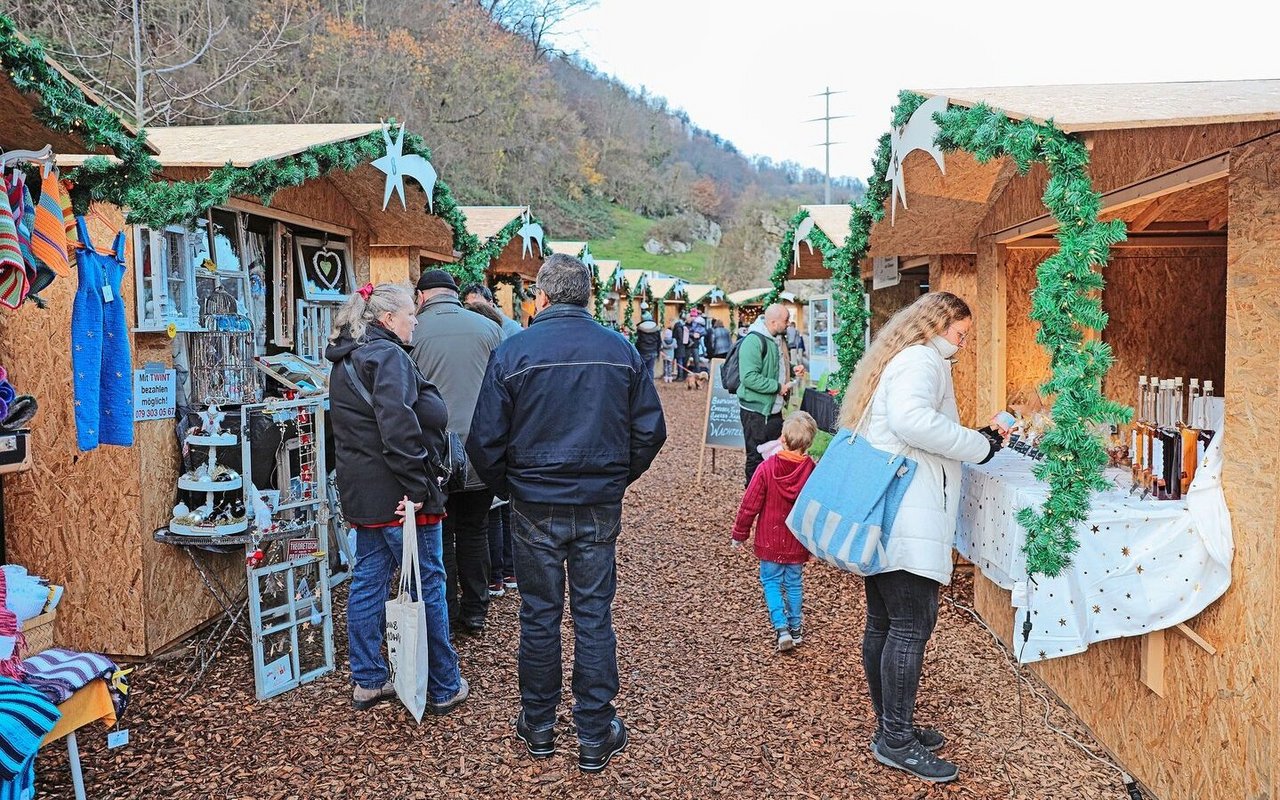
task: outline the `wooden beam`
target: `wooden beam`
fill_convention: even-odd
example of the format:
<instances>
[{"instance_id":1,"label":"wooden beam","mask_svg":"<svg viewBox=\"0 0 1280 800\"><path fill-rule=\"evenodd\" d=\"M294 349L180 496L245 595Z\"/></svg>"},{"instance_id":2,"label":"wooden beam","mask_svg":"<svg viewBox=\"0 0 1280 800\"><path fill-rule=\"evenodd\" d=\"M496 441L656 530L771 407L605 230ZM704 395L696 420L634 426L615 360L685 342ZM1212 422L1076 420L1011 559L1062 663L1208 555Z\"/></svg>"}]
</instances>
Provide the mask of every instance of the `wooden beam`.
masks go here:
<instances>
[{"instance_id":1,"label":"wooden beam","mask_svg":"<svg viewBox=\"0 0 1280 800\"><path fill-rule=\"evenodd\" d=\"M1229 208L1224 208L1208 220L1207 225L1208 230L1215 231L1219 231L1225 228L1228 222L1229 212Z\"/></svg>"},{"instance_id":2,"label":"wooden beam","mask_svg":"<svg viewBox=\"0 0 1280 800\"><path fill-rule=\"evenodd\" d=\"M1165 635L1163 630L1157 630L1142 636L1142 642L1140 672L1140 681L1160 697L1166 696L1165 669Z\"/></svg>"},{"instance_id":3,"label":"wooden beam","mask_svg":"<svg viewBox=\"0 0 1280 800\"><path fill-rule=\"evenodd\" d=\"M254 214L263 217L314 229L342 236L349 237L355 233L353 229L296 213L285 211L236 197L232 197L220 205L222 207Z\"/></svg>"},{"instance_id":4,"label":"wooden beam","mask_svg":"<svg viewBox=\"0 0 1280 800\"><path fill-rule=\"evenodd\" d=\"M1111 245L1112 249L1153 248L1167 247L1190 248L1227 248L1227 237L1219 233L1205 233L1201 235L1174 234L1168 235L1142 235L1132 236L1125 241ZM1058 246L1057 239L1052 236L1042 235L1010 242L1005 245L1010 249L1043 249L1056 250Z\"/></svg>"},{"instance_id":5,"label":"wooden beam","mask_svg":"<svg viewBox=\"0 0 1280 800\"><path fill-rule=\"evenodd\" d=\"M1174 627L1177 630L1211 655L1216 655L1216 649L1206 640L1199 635L1185 623L1180 623Z\"/></svg>"},{"instance_id":6,"label":"wooden beam","mask_svg":"<svg viewBox=\"0 0 1280 800\"><path fill-rule=\"evenodd\" d=\"M1111 212L1137 204L1152 200L1225 177L1229 174L1229 153L1222 153L1216 156L1167 172L1113 191L1103 195L1100 213ZM1046 214L1032 220L996 233L996 241L1006 244L1057 229L1057 221L1052 215Z\"/></svg>"},{"instance_id":7,"label":"wooden beam","mask_svg":"<svg viewBox=\"0 0 1280 800\"><path fill-rule=\"evenodd\" d=\"M1128 226L1130 232L1138 232L1146 230L1151 223L1155 222L1170 204L1173 195L1165 195L1149 202Z\"/></svg>"}]
</instances>

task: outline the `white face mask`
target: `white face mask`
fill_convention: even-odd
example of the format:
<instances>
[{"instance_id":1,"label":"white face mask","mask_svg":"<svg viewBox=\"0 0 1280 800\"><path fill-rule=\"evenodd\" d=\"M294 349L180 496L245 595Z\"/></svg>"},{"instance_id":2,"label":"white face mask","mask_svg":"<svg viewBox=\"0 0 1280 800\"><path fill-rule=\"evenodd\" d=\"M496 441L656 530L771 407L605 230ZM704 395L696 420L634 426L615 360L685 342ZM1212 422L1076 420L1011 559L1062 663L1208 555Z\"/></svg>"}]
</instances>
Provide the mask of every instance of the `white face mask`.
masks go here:
<instances>
[{"instance_id":1,"label":"white face mask","mask_svg":"<svg viewBox=\"0 0 1280 800\"><path fill-rule=\"evenodd\" d=\"M959 349L957 345L951 342L941 335L936 335L930 340L930 344L941 354L944 359L948 359L955 355Z\"/></svg>"}]
</instances>

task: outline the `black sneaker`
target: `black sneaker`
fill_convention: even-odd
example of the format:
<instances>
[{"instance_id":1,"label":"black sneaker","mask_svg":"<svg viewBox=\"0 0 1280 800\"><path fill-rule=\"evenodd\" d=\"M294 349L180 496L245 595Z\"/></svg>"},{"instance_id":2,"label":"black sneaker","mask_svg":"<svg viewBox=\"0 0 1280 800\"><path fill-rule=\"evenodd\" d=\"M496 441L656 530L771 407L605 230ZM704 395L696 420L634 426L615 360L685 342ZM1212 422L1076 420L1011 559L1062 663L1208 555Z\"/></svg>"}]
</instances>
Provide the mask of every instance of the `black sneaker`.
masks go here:
<instances>
[{"instance_id":1,"label":"black sneaker","mask_svg":"<svg viewBox=\"0 0 1280 800\"><path fill-rule=\"evenodd\" d=\"M534 731L526 724L523 710L518 716L515 723L515 729L517 738L524 743L530 756L537 758L548 758L555 754L557 734L554 727L541 731Z\"/></svg>"},{"instance_id":2,"label":"black sneaker","mask_svg":"<svg viewBox=\"0 0 1280 800\"><path fill-rule=\"evenodd\" d=\"M440 703L429 702L427 708L430 713L434 715L446 715L465 702L469 697L469 684L465 678L460 678L460 688L457 693L450 698Z\"/></svg>"},{"instance_id":3,"label":"black sneaker","mask_svg":"<svg viewBox=\"0 0 1280 800\"><path fill-rule=\"evenodd\" d=\"M585 773L597 773L602 771L607 765L613 756L624 750L628 743L629 739L626 727L620 718L615 717L610 726L609 736L604 742L597 744L580 744L579 766L581 771Z\"/></svg>"},{"instance_id":4,"label":"black sneaker","mask_svg":"<svg viewBox=\"0 0 1280 800\"><path fill-rule=\"evenodd\" d=\"M790 633L794 644L798 646L804 642L802 626L797 625L790 628Z\"/></svg>"},{"instance_id":5,"label":"black sneaker","mask_svg":"<svg viewBox=\"0 0 1280 800\"><path fill-rule=\"evenodd\" d=\"M907 772L925 781L936 783L943 783L955 780L959 773L957 765L940 758L924 748L919 741L913 740L903 748L890 747L883 743L872 751L877 761L887 766Z\"/></svg>"},{"instance_id":6,"label":"black sneaker","mask_svg":"<svg viewBox=\"0 0 1280 800\"><path fill-rule=\"evenodd\" d=\"M916 740L927 750L931 752L937 752L945 745L946 740L943 734L935 729L929 728L914 727L913 732ZM880 745L884 734L878 729L870 741L870 748L874 753Z\"/></svg>"}]
</instances>

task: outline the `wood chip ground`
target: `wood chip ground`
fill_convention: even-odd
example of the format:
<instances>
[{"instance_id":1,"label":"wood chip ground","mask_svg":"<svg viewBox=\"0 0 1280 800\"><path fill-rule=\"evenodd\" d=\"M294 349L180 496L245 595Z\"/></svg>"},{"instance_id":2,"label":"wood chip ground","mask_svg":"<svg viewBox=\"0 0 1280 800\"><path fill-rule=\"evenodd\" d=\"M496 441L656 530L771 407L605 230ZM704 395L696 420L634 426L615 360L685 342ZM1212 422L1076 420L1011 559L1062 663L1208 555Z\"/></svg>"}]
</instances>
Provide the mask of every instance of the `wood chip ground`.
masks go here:
<instances>
[{"instance_id":1,"label":"wood chip ground","mask_svg":"<svg viewBox=\"0 0 1280 800\"><path fill-rule=\"evenodd\" d=\"M961 765L961 778L950 785L932 786L878 765L867 750L874 723L859 659L864 614L861 580L812 562L805 572L805 643L790 654L775 654L752 553L729 549L729 533L741 490L742 454L720 451L715 473L695 483L705 397L676 385L660 385L671 437L651 471L628 491L619 553L619 589L614 611L622 686L617 706L631 729L632 744L601 776L579 774L573 735L561 735L559 754L546 761L531 761L510 731L518 706L516 667L518 598L512 593L493 602L486 636L457 642L473 697L456 714L417 723L395 702L363 713L351 709L345 650L345 586L335 594L338 671L274 700L256 703L246 644L233 641L191 695L179 700L191 678L182 659L148 663L135 672L132 705L122 723L132 731L129 746L108 751L103 728L85 729L79 737L89 796L99 798L556 798L842 798L1087 800L1125 797L1117 772L1089 758L1045 726L1045 704L1020 687L1003 651L971 616L949 603L970 604L972 587L963 577L944 592L938 627L928 650L916 721L944 730L950 742L942 754ZM65 748L58 744L38 758L40 797L72 797ZM1070 712L1054 704L1049 720L1098 753L1102 750ZM570 725L569 665L561 724ZM572 654L571 618L566 609L565 655Z\"/></svg>"}]
</instances>

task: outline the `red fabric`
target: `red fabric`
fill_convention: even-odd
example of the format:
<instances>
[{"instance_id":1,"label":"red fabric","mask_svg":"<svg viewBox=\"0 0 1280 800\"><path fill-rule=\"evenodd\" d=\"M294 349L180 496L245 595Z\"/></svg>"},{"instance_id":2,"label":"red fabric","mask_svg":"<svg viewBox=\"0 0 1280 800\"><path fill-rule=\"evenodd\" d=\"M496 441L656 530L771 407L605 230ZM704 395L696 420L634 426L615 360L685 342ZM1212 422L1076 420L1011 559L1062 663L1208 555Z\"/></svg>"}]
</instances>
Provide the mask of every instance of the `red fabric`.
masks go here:
<instances>
[{"instance_id":1,"label":"red fabric","mask_svg":"<svg viewBox=\"0 0 1280 800\"><path fill-rule=\"evenodd\" d=\"M434 515L418 513L415 518L416 524L420 526L434 524L442 522L445 515ZM359 526L369 528L380 528L399 527L403 525L403 520L398 519L393 521L375 524L365 525Z\"/></svg>"},{"instance_id":2,"label":"red fabric","mask_svg":"<svg viewBox=\"0 0 1280 800\"><path fill-rule=\"evenodd\" d=\"M748 538L752 525L756 524L754 550L759 559L784 564L805 563L809 558L809 553L792 534L785 522L799 493L815 466L815 462L807 456L796 456L785 451L766 459L757 469L742 500L731 538L742 542Z\"/></svg>"},{"instance_id":3,"label":"red fabric","mask_svg":"<svg viewBox=\"0 0 1280 800\"><path fill-rule=\"evenodd\" d=\"M26 647L26 643L15 614L6 608L6 579L4 573L0 570L0 635L16 637L15 649L10 657L0 662L0 676L14 679L21 682L25 677L25 672L21 666L22 654Z\"/></svg>"}]
</instances>

